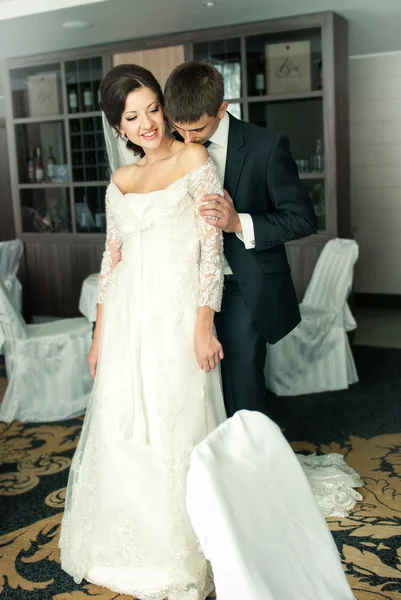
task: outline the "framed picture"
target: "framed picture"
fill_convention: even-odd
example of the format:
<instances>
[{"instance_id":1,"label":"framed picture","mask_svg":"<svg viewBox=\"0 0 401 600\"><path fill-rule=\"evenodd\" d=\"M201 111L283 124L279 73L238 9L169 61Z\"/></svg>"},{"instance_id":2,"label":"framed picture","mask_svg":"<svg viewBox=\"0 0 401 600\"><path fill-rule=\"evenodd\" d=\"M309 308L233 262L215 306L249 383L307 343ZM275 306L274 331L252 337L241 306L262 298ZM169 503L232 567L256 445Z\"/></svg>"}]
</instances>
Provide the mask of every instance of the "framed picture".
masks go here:
<instances>
[{"instance_id":1,"label":"framed picture","mask_svg":"<svg viewBox=\"0 0 401 600\"><path fill-rule=\"evenodd\" d=\"M29 112L29 117L40 117L55 116L60 114L60 109L57 73L46 73L41 75L28 76L27 79L28 92Z\"/></svg>"},{"instance_id":2,"label":"framed picture","mask_svg":"<svg viewBox=\"0 0 401 600\"><path fill-rule=\"evenodd\" d=\"M267 94L285 94L306 92L311 90L311 49L309 40L295 42L266 44L266 62Z\"/></svg>"}]
</instances>

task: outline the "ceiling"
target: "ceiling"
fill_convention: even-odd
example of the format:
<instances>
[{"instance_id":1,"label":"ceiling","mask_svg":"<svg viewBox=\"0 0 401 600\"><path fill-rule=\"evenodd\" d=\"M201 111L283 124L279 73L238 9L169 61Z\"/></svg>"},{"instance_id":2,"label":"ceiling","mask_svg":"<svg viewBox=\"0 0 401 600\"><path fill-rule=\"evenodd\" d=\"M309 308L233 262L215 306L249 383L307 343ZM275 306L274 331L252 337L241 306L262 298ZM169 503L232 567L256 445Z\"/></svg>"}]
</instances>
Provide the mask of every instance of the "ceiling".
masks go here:
<instances>
[{"instance_id":1,"label":"ceiling","mask_svg":"<svg viewBox=\"0 0 401 600\"><path fill-rule=\"evenodd\" d=\"M350 20L350 55L401 50L401 0L395 0L293 0L216 0L216 6L206 9L199 0L5 0L0 0L0 59L106 43L115 41L154 36L159 34L193 30L315 12L334 10ZM89 20L93 25L87 29L65 29L61 26L64 21ZM12 14L26 15L13 18Z\"/></svg>"},{"instance_id":2,"label":"ceiling","mask_svg":"<svg viewBox=\"0 0 401 600\"><path fill-rule=\"evenodd\" d=\"M8 19L26 16L34 14L40 14L49 11L56 11L62 9L74 7L81 5L85 5L106 0L36 0L33 2L30 0L0 0L0 20Z\"/></svg>"}]
</instances>

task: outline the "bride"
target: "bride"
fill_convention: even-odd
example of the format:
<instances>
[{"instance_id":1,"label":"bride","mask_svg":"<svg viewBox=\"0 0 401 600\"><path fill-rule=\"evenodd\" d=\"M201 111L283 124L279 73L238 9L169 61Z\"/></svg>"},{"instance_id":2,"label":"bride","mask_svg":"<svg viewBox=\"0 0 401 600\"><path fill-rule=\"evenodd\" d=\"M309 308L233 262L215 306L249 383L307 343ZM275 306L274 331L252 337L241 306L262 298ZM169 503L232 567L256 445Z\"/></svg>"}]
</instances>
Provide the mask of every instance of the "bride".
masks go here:
<instances>
[{"instance_id":1,"label":"bride","mask_svg":"<svg viewBox=\"0 0 401 600\"><path fill-rule=\"evenodd\" d=\"M89 358L90 371L95 380L80 439L71 467L60 539L62 568L78 583L83 579L143 600L203 600L213 589L211 567L203 555L189 519L185 504L187 474L192 450L226 419L218 366L223 357L223 349L214 334L214 312L220 310L223 287L223 254L221 230L207 223L198 213L203 195L213 193L222 194L222 188L213 163L204 147L196 144L183 144L168 135L163 112L163 98L160 86L150 72L136 65L121 65L108 72L101 85L101 106L109 124L124 141L134 160L134 152L142 157L137 163L125 165L114 172L106 194L107 234L99 285L97 322ZM309 468L316 488L316 473L311 462L303 468Z\"/></svg>"}]
</instances>

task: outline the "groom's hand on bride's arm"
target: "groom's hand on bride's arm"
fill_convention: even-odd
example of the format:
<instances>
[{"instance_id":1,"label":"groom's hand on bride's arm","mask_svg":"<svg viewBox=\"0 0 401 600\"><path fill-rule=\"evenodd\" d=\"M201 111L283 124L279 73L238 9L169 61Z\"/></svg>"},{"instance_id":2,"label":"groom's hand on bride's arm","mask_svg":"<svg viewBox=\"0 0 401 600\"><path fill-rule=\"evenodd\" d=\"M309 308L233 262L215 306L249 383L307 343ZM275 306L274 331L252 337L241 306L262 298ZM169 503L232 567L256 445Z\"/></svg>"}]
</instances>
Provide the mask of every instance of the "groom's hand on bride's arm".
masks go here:
<instances>
[{"instance_id":1,"label":"groom's hand on bride's arm","mask_svg":"<svg viewBox=\"0 0 401 600\"><path fill-rule=\"evenodd\" d=\"M201 216L205 218L206 222L212 225L220 228L227 233L242 233L242 226L239 216L234 207L232 199L226 190L224 190L224 197L218 194L211 194L205 195L202 199L202 204L199 210Z\"/></svg>"}]
</instances>

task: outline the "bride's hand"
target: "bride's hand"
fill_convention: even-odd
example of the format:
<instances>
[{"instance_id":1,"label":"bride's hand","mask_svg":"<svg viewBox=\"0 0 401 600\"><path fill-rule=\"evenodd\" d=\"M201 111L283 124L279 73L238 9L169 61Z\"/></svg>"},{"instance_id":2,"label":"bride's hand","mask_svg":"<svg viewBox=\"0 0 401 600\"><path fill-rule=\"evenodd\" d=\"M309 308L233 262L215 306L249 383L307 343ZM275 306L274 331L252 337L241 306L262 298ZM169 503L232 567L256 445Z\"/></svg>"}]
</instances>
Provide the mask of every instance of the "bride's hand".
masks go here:
<instances>
[{"instance_id":1,"label":"bride's hand","mask_svg":"<svg viewBox=\"0 0 401 600\"><path fill-rule=\"evenodd\" d=\"M90 349L88 356L88 360L90 375L94 380L95 378L96 372L99 354L99 347L98 343L94 342L93 342Z\"/></svg>"},{"instance_id":2,"label":"bride's hand","mask_svg":"<svg viewBox=\"0 0 401 600\"><path fill-rule=\"evenodd\" d=\"M214 369L224 357L223 349L220 343L213 333L214 332L203 331L196 328L195 331L195 351L197 360L201 370L208 372Z\"/></svg>"}]
</instances>

